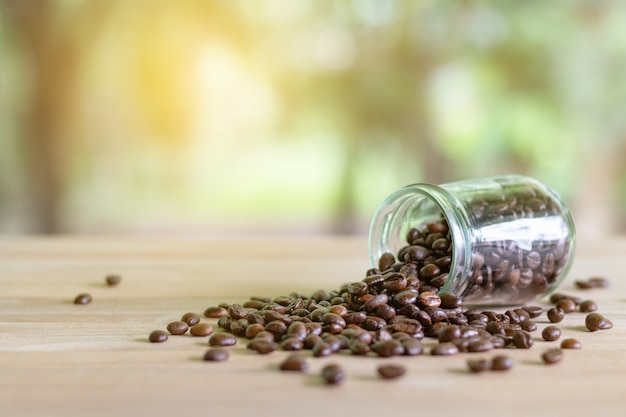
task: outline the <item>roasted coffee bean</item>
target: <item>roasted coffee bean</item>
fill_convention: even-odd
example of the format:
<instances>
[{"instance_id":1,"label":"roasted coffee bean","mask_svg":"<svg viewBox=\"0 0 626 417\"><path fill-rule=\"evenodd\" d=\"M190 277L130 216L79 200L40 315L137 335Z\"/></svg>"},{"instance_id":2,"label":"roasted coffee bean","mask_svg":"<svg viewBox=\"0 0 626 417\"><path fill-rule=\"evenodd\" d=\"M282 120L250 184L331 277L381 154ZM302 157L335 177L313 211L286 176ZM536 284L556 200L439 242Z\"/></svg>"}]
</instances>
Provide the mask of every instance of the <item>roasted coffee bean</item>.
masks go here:
<instances>
[{"instance_id":1,"label":"roasted coffee bean","mask_svg":"<svg viewBox=\"0 0 626 417\"><path fill-rule=\"evenodd\" d=\"M300 340L294 337L287 337L281 341L281 346L283 350L288 351L298 351L303 349L303 342Z\"/></svg>"},{"instance_id":2,"label":"roasted coffee bean","mask_svg":"<svg viewBox=\"0 0 626 417\"><path fill-rule=\"evenodd\" d=\"M490 339L493 345L494 349L500 349L505 347L511 342L509 338L507 336L501 335L495 334L497 335L493 335Z\"/></svg>"},{"instance_id":3,"label":"roasted coffee bean","mask_svg":"<svg viewBox=\"0 0 626 417\"><path fill-rule=\"evenodd\" d=\"M272 333L265 331L261 331L255 335L254 339L259 340L265 340L269 342L275 342L275 337Z\"/></svg>"},{"instance_id":4,"label":"roasted coffee bean","mask_svg":"<svg viewBox=\"0 0 626 417\"><path fill-rule=\"evenodd\" d=\"M593 277L586 280L579 280L575 281L575 285L580 289L605 288L609 287L609 282L606 278L600 277Z\"/></svg>"},{"instance_id":5,"label":"roasted coffee bean","mask_svg":"<svg viewBox=\"0 0 626 417\"><path fill-rule=\"evenodd\" d=\"M209 337L208 342L210 346L232 346L236 344L237 338L231 334L221 332L213 334Z\"/></svg>"},{"instance_id":6,"label":"roasted coffee bean","mask_svg":"<svg viewBox=\"0 0 626 417\"><path fill-rule=\"evenodd\" d=\"M322 335L322 338L324 342L328 344L331 348L333 352L337 352L341 349L343 344L343 340L340 338L343 336L336 334L331 334L327 333ZM346 348L347 346L347 338L346 340Z\"/></svg>"},{"instance_id":7,"label":"roasted coffee bean","mask_svg":"<svg viewBox=\"0 0 626 417\"><path fill-rule=\"evenodd\" d=\"M541 357L544 363L549 364L553 364L557 363L561 361L563 357L563 352L561 349L557 348L553 348L547 350L542 353Z\"/></svg>"},{"instance_id":8,"label":"roasted coffee bean","mask_svg":"<svg viewBox=\"0 0 626 417\"><path fill-rule=\"evenodd\" d=\"M74 304L81 305L85 305L90 303L94 300L93 299L91 295L86 293L82 293L78 295L77 295L74 300Z\"/></svg>"},{"instance_id":9,"label":"roasted coffee bean","mask_svg":"<svg viewBox=\"0 0 626 417\"><path fill-rule=\"evenodd\" d=\"M317 343L313 346L312 351L314 357L325 357L330 355L335 352L334 351L331 345L324 341L322 341Z\"/></svg>"},{"instance_id":10,"label":"roasted coffee bean","mask_svg":"<svg viewBox=\"0 0 626 417\"><path fill-rule=\"evenodd\" d=\"M467 347L467 352L485 352L494 349L494 345L490 339L486 339L480 338L478 339L470 342Z\"/></svg>"},{"instance_id":11,"label":"roasted coffee bean","mask_svg":"<svg viewBox=\"0 0 626 417\"><path fill-rule=\"evenodd\" d=\"M208 323L199 323L189 328L189 331L192 336L202 337L206 336L210 336L214 331L213 327Z\"/></svg>"},{"instance_id":12,"label":"roasted coffee bean","mask_svg":"<svg viewBox=\"0 0 626 417\"><path fill-rule=\"evenodd\" d=\"M186 333L189 328L189 326L186 322L182 321L175 321L168 324L167 329L172 335L182 335Z\"/></svg>"},{"instance_id":13,"label":"roasted coffee bean","mask_svg":"<svg viewBox=\"0 0 626 417\"><path fill-rule=\"evenodd\" d=\"M548 310L547 314L548 320L552 323L557 323L562 321L565 315L564 311L558 308L553 307Z\"/></svg>"},{"instance_id":14,"label":"roasted coffee bean","mask_svg":"<svg viewBox=\"0 0 626 417\"><path fill-rule=\"evenodd\" d=\"M366 312L370 313L372 312L381 305L388 303L388 298L387 294L378 294L373 297L366 302L363 306L363 308Z\"/></svg>"},{"instance_id":15,"label":"roasted coffee bean","mask_svg":"<svg viewBox=\"0 0 626 417\"><path fill-rule=\"evenodd\" d=\"M243 308L250 309L260 310L264 307L266 303L263 302L258 300L249 300L245 302L244 302L242 306Z\"/></svg>"},{"instance_id":16,"label":"roasted coffee bean","mask_svg":"<svg viewBox=\"0 0 626 417\"><path fill-rule=\"evenodd\" d=\"M297 354L290 354L280 365L280 370L285 371L293 371L302 372L308 370L308 365L305 357L301 354L295 353Z\"/></svg>"},{"instance_id":17,"label":"roasted coffee bean","mask_svg":"<svg viewBox=\"0 0 626 417\"><path fill-rule=\"evenodd\" d=\"M441 295L440 293L440 298L441 302L440 307L444 309L453 309L458 308L462 306L462 302L461 298L455 295L448 293L442 293Z\"/></svg>"},{"instance_id":18,"label":"roasted coffee bean","mask_svg":"<svg viewBox=\"0 0 626 417\"><path fill-rule=\"evenodd\" d=\"M377 373L384 379L396 379L406 374L406 368L401 365L388 364L386 365L382 365L377 368Z\"/></svg>"},{"instance_id":19,"label":"roasted coffee bean","mask_svg":"<svg viewBox=\"0 0 626 417\"><path fill-rule=\"evenodd\" d=\"M531 319L539 317L543 312L543 308L540 306L523 306L522 309L523 309L529 313L529 318Z\"/></svg>"},{"instance_id":20,"label":"roasted coffee bean","mask_svg":"<svg viewBox=\"0 0 626 417\"><path fill-rule=\"evenodd\" d=\"M505 332L505 328L501 323L494 321L489 321L486 326L486 330L492 335L499 334L503 335L507 332Z\"/></svg>"},{"instance_id":21,"label":"roasted coffee bean","mask_svg":"<svg viewBox=\"0 0 626 417\"><path fill-rule=\"evenodd\" d=\"M505 371L511 369L515 363L511 357L504 355L497 355L492 358L491 365L491 371Z\"/></svg>"},{"instance_id":22,"label":"roasted coffee bean","mask_svg":"<svg viewBox=\"0 0 626 417\"><path fill-rule=\"evenodd\" d=\"M343 370L339 365L335 364L328 364L322 368L321 374L322 378L327 384L331 385L335 385L340 383L344 378L345 374Z\"/></svg>"},{"instance_id":23,"label":"roasted coffee bean","mask_svg":"<svg viewBox=\"0 0 626 417\"><path fill-rule=\"evenodd\" d=\"M532 336L528 332L522 331L516 331L512 336L512 340L515 347L523 349L528 349L532 347L534 343Z\"/></svg>"},{"instance_id":24,"label":"roasted coffee bean","mask_svg":"<svg viewBox=\"0 0 626 417\"><path fill-rule=\"evenodd\" d=\"M371 349L370 345L356 339L354 339L349 342L349 349L353 355L364 355L370 352L372 350Z\"/></svg>"},{"instance_id":25,"label":"roasted coffee bean","mask_svg":"<svg viewBox=\"0 0 626 417\"><path fill-rule=\"evenodd\" d=\"M597 304L592 300L585 300L580 303L579 308L580 312L587 313L593 312L597 310Z\"/></svg>"},{"instance_id":26,"label":"roasted coffee bean","mask_svg":"<svg viewBox=\"0 0 626 417\"><path fill-rule=\"evenodd\" d=\"M275 342L260 338L257 337L248 343L247 348L255 351L260 354L268 354L277 350L279 346Z\"/></svg>"},{"instance_id":27,"label":"roasted coffee bean","mask_svg":"<svg viewBox=\"0 0 626 417\"><path fill-rule=\"evenodd\" d=\"M105 277L105 281L108 286L114 286L118 285L121 281L121 276L117 274L110 274Z\"/></svg>"},{"instance_id":28,"label":"roasted coffee bean","mask_svg":"<svg viewBox=\"0 0 626 417\"><path fill-rule=\"evenodd\" d=\"M572 338L567 338L569 339L564 339L561 343L560 347L563 349L580 349L583 347L582 346L581 342L576 339Z\"/></svg>"},{"instance_id":29,"label":"roasted coffee bean","mask_svg":"<svg viewBox=\"0 0 626 417\"><path fill-rule=\"evenodd\" d=\"M466 363L469 370L473 373L478 373L490 370L492 368L492 364L490 360L486 359L468 359Z\"/></svg>"},{"instance_id":30,"label":"roasted coffee bean","mask_svg":"<svg viewBox=\"0 0 626 417\"><path fill-rule=\"evenodd\" d=\"M381 357L387 357L403 355L404 353L404 348L399 340L393 339L388 339L375 342L371 346L371 350L377 354Z\"/></svg>"},{"instance_id":31,"label":"roasted coffee bean","mask_svg":"<svg viewBox=\"0 0 626 417\"><path fill-rule=\"evenodd\" d=\"M424 350L423 345L420 341L415 339L410 338L408 339L401 340L401 344L404 350L404 355L409 356L414 356L421 355Z\"/></svg>"},{"instance_id":32,"label":"roasted coffee bean","mask_svg":"<svg viewBox=\"0 0 626 417\"><path fill-rule=\"evenodd\" d=\"M367 318L367 317L366 313L362 312L350 312L343 317L346 324L360 324L364 322Z\"/></svg>"},{"instance_id":33,"label":"roasted coffee bean","mask_svg":"<svg viewBox=\"0 0 626 417\"><path fill-rule=\"evenodd\" d=\"M555 341L559 339L561 335L561 329L555 326L548 326L543 329L542 334L542 338L547 341Z\"/></svg>"},{"instance_id":34,"label":"roasted coffee bean","mask_svg":"<svg viewBox=\"0 0 626 417\"><path fill-rule=\"evenodd\" d=\"M431 350L431 355L436 356L449 356L454 355L459 353L459 348L455 344L448 342L440 343L434 346Z\"/></svg>"},{"instance_id":35,"label":"roasted coffee bean","mask_svg":"<svg viewBox=\"0 0 626 417\"><path fill-rule=\"evenodd\" d=\"M441 330L437 336L439 343L449 342L454 339L461 338L461 327L454 325L445 325Z\"/></svg>"},{"instance_id":36,"label":"roasted coffee bean","mask_svg":"<svg viewBox=\"0 0 626 417\"><path fill-rule=\"evenodd\" d=\"M575 311L576 309L576 304L573 300L569 299L563 299L558 301L555 305L555 307L561 309L565 313L571 313Z\"/></svg>"},{"instance_id":37,"label":"roasted coffee bean","mask_svg":"<svg viewBox=\"0 0 626 417\"><path fill-rule=\"evenodd\" d=\"M522 321L518 324L521 326L522 330L529 332L532 332L537 330L537 324L534 322L530 320L525 320L523 321Z\"/></svg>"},{"instance_id":38,"label":"roasted coffee bean","mask_svg":"<svg viewBox=\"0 0 626 417\"><path fill-rule=\"evenodd\" d=\"M271 333L275 335L276 340L280 340L280 339L284 333L285 334L287 330L287 325L283 322L279 320L275 320L266 324L265 329L265 331L269 331Z\"/></svg>"},{"instance_id":39,"label":"roasted coffee bean","mask_svg":"<svg viewBox=\"0 0 626 417\"><path fill-rule=\"evenodd\" d=\"M264 325L257 323L253 323L255 324L251 324L245 329L245 333L244 336L249 339L252 339L256 337L260 332L264 331Z\"/></svg>"},{"instance_id":40,"label":"roasted coffee bean","mask_svg":"<svg viewBox=\"0 0 626 417\"><path fill-rule=\"evenodd\" d=\"M441 298L436 293L430 292L421 292L418 297L418 302L422 308L438 308L441 304Z\"/></svg>"},{"instance_id":41,"label":"roasted coffee bean","mask_svg":"<svg viewBox=\"0 0 626 417\"><path fill-rule=\"evenodd\" d=\"M168 340L168 333L162 330L155 330L150 333L149 337L149 341L153 343L160 343L164 342Z\"/></svg>"},{"instance_id":42,"label":"roasted coffee bean","mask_svg":"<svg viewBox=\"0 0 626 417\"><path fill-rule=\"evenodd\" d=\"M227 350L218 348L212 348L214 349L209 349L205 354L203 358L206 361L214 361L218 362L227 360L229 356L229 354Z\"/></svg>"},{"instance_id":43,"label":"roasted coffee bean","mask_svg":"<svg viewBox=\"0 0 626 417\"><path fill-rule=\"evenodd\" d=\"M607 319L600 314L595 312L587 315L585 319L585 325L587 329L591 332L596 332L594 331L601 330L610 329L613 327L613 323L608 319Z\"/></svg>"},{"instance_id":44,"label":"roasted coffee bean","mask_svg":"<svg viewBox=\"0 0 626 417\"><path fill-rule=\"evenodd\" d=\"M227 310L231 318L235 320L241 319L246 317L248 311L249 310L238 304L233 304L227 308Z\"/></svg>"},{"instance_id":45,"label":"roasted coffee bean","mask_svg":"<svg viewBox=\"0 0 626 417\"><path fill-rule=\"evenodd\" d=\"M210 318L220 318L227 315L229 311L225 308L221 307L214 306L216 307L211 307L207 308L204 312L205 317Z\"/></svg>"},{"instance_id":46,"label":"roasted coffee bean","mask_svg":"<svg viewBox=\"0 0 626 417\"><path fill-rule=\"evenodd\" d=\"M395 262L395 256L391 253L386 252L388 253L383 253L379 259L378 264L379 270L384 271L390 268Z\"/></svg>"},{"instance_id":47,"label":"roasted coffee bean","mask_svg":"<svg viewBox=\"0 0 626 417\"><path fill-rule=\"evenodd\" d=\"M441 273L441 269L436 264L432 263L429 263L425 265L419 270L419 275L420 279L429 280L437 276Z\"/></svg>"},{"instance_id":48,"label":"roasted coffee bean","mask_svg":"<svg viewBox=\"0 0 626 417\"><path fill-rule=\"evenodd\" d=\"M193 326L199 323L200 322L200 318L196 313L190 312L185 314L181 317L181 321L185 322L188 326Z\"/></svg>"},{"instance_id":49,"label":"roasted coffee bean","mask_svg":"<svg viewBox=\"0 0 626 417\"><path fill-rule=\"evenodd\" d=\"M343 305L334 305L328 308L329 313L331 313L339 315L340 317L344 317L347 315L348 311L347 307Z\"/></svg>"}]
</instances>

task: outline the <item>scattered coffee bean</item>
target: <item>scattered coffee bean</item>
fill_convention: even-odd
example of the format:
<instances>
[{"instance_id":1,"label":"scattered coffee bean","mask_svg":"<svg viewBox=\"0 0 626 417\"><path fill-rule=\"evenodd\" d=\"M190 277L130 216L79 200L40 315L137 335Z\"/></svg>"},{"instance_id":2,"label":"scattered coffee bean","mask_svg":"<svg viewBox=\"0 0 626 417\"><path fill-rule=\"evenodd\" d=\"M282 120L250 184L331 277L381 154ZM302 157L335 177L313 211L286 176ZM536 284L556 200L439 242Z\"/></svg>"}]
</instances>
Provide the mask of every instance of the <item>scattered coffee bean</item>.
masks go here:
<instances>
[{"instance_id":1,"label":"scattered coffee bean","mask_svg":"<svg viewBox=\"0 0 626 417\"><path fill-rule=\"evenodd\" d=\"M155 330L150 333L149 337L149 341L153 343L160 343L164 342L168 340L168 333L162 330Z\"/></svg>"},{"instance_id":2,"label":"scattered coffee bean","mask_svg":"<svg viewBox=\"0 0 626 417\"><path fill-rule=\"evenodd\" d=\"M569 339L564 339L561 343L561 348L564 349L579 349L583 348L581 342L574 338L567 338Z\"/></svg>"},{"instance_id":3,"label":"scattered coffee bean","mask_svg":"<svg viewBox=\"0 0 626 417\"><path fill-rule=\"evenodd\" d=\"M323 379L327 384L331 385L335 385L340 383L344 378L345 374L343 370L339 365L335 364L328 364L322 368L321 375Z\"/></svg>"},{"instance_id":4,"label":"scattered coffee bean","mask_svg":"<svg viewBox=\"0 0 626 417\"><path fill-rule=\"evenodd\" d=\"M556 309L560 309L565 313L571 313L575 311L577 305L573 300L569 299L563 299L558 301L555 305Z\"/></svg>"},{"instance_id":5,"label":"scattered coffee bean","mask_svg":"<svg viewBox=\"0 0 626 417\"><path fill-rule=\"evenodd\" d=\"M205 353L204 358L205 361L224 361L228 359L229 355L228 351L224 349L216 348L212 348L214 349L210 349Z\"/></svg>"},{"instance_id":6,"label":"scattered coffee bean","mask_svg":"<svg viewBox=\"0 0 626 417\"><path fill-rule=\"evenodd\" d=\"M205 317L210 318L218 318L218 319L224 316L228 315L228 311L226 308L217 306L219 307L211 307L207 308L204 312Z\"/></svg>"},{"instance_id":7,"label":"scattered coffee bean","mask_svg":"<svg viewBox=\"0 0 626 417\"><path fill-rule=\"evenodd\" d=\"M172 335L182 335L186 333L189 328L189 326L186 322L182 321L175 321L168 324L167 329Z\"/></svg>"},{"instance_id":8,"label":"scattered coffee bean","mask_svg":"<svg viewBox=\"0 0 626 417\"><path fill-rule=\"evenodd\" d=\"M105 281L108 286L114 286L118 285L121 281L121 276L116 274L110 274L105 277Z\"/></svg>"},{"instance_id":9,"label":"scattered coffee bean","mask_svg":"<svg viewBox=\"0 0 626 417\"><path fill-rule=\"evenodd\" d=\"M562 321L565 315L564 311L558 308L554 307L548 310L547 314L548 320L552 323L557 323Z\"/></svg>"},{"instance_id":10,"label":"scattered coffee bean","mask_svg":"<svg viewBox=\"0 0 626 417\"><path fill-rule=\"evenodd\" d=\"M524 349L528 349L532 347L534 343L532 336L528 332L522 331L516 331L512 336L513 344L518 348Z\"/></svg>"},{"instance_id":11,"label":"scattered coffee bean","mask_svg":"<svg viewBox=\"0 0 626 417\"><path fill-rule=\"evenodd\" d=\"M214 331L213 327L208 323L199 323L195 325L190 327L189 331L192 336L202 337L205 336L210 336Z\"/></svg>"},{"instance_id":12,"label":"scattered coffee bean","mask_svg":"<svg viewBox=\"0 0 626 417\"><path fill-rule=\"evenodd\" d=\"M607 319L600 314L595 312L587 315L585 319L585 325L588 330L592 332L599 330L611 329L613 327L613 323L608 319Z\"/></svg>"},{"instance_id":13,"label":"scattered coffee bean","mask_svg":"<svg viewBox=\"0 0 626 417\"><path fill-rule=\"evenodd\" d=\"M478 373L490 370L492 368L492 364L490 360L484 359L468 359L467 362L467 366L471 373Z\"/></svg>"},{"instance_id":14,"label":"scattered coffee bean","mask_svg":"<svg viewBox=\"0 0 626 417\"><path fill-rule=\"evenodd\" d=\"M492 358L491 365L491 370L496 371L505 371L511 369L515 363L511 357L504 355L499 355Z\"/></svg>"},{"instance_id":15,"label":"scattered coffee bean","mask_svg":"<svg viewBox=\"0 0 626 417\"><path fill-rule=\"evenodd\" d=\"M208 342L210 346L234 346L237 342L237 338L231 334L222 332L212 334L209 338Z\"/></svg>"},{"instance_id":16,"label":"scattered coffee bean","mask_svg":"<svg viewBox=\"0 0 626 417\"><path fill-rule=\"evenodd\" d=\"M401 344L404 350L404 355L409 356L414 356L421 355L424 351L423 345L420 341L415 339L410 338L401 341Z\"/></svg>"},{"instance_id":17,"label":"scattered coffee bean","mask_svg":"<svg viewBox=\"0 0 626 417\"><path fill-rule=\"evenodd\" d=\"M591 300L585 300L580 303L579 308L580 312L587 313L593 312L597 310L597 305L595 301Z\"/></svg>"},{"instance_id":18,"label":"scattered coffee bean","mask_svg":"<svg viewBox=\"0 0 626 417\"><path fill-rule=\"evenodd\" d=\"M93 299L91 295L86 293L82 293L78 295L77 295L74 300L74 304L81 305L83 305L91 303Z\"/></svg>"},{"instance_id":19,"label":"scattered coffee bean","mask_svg":"<svg viewBox=\"0 0 626 417\"><path fill-rule=\"evenodd\" d=\"M193 326L199 323L200 321L200 317L196 314L192 312L188 312L190 313L186 313L180 318L183 322L187 323L188 326Z\"/></svg>"},{"instance_id":20,"label":"scattered coffee bean","mask_svg":"<svg viewBox=\"0 0 626 417\"><path fill-rule=\"evenodd\" d=\"M402 376L406 373L406 368L401 365L388 364L386 365L382 365L377 368L378 374L384 379L396 379Z\"/></svg>"},{"instance_id":21,"label":"scattered coffee bean","mask_svg":"<svg viewBox=\"0 0 626 417\"><path fill-rule=\"evenodd\" d=\"M459 348L455 344L448 342L440 343L435 346L431 349L431 355L436 356L447 356L454 355L459 353Z\"/></svg>"},{"instance_id":22,"label":"scattered coffee bean","mask_svg":"<svg viewBox=\"0 0 626 417\"><path fill-rule=\"evenodd\" d=\"M545 364L553 364L557 363L561 361L563 357L563 352L561 349L557 348L553 348L547 350L542 353L541 357Z\"/></svg>"},{"instance_id":23,"label":"scattered coffee bean","mask_svg":"<svg viewBox=\"0 0 626 417\"><path fill-rule=\"evenodd\" d=\"M579 280L575 281L575 285L580 289L605 288L609 287L609 282L606 278L600 277L593 277L586 280Z\"/></svg>"},{"instance_id":24,"label":"scattered coffee bean","mask_svg":"<svg viewBox=\"0 0 626 417\"><path fill-rule=\"evenodd\" d=\"M555 341L559 339L561 335L561 329L555 326L548 326L543 329L542 334L542 338L546 341Z\"/></svg>"},{"instance_id":25,"label":"scattered coffee bean","mask_svg":"<svg viewBox=\"0 0 626 417\"><path fill-rule=\"evenodd\" d=\"M260 354L268 354L277 350L279 346L275 342L265 339L257 337L248 343L247 348L255 351Z\"/></svg>"},{"instance_id":26,"label":"scattered coffee bean","mask_svg":"<svg viewBox=\"0 0 626 417\"><path fill-rule=\"evenodd\" d=\"M287 371L295 371L302 372L308 370L308 365L305 357L301 354L290 354L280 365L280 370Z\"/></svg>"}]
</instances>

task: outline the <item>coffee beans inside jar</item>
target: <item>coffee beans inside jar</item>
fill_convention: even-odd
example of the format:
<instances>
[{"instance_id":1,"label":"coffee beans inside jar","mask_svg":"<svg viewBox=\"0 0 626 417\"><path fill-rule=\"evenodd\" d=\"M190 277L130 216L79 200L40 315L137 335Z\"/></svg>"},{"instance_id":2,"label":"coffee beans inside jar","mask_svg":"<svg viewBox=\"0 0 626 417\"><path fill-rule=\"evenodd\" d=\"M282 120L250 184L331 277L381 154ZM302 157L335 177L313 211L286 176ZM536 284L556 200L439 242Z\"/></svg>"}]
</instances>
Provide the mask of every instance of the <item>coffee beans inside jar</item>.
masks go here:
<instances>
[{"instance_id":1,"label":"coffee beans inside jar","mask_svg":"<svg viewBox=\"0 0 626 417\"><path fill-rule=\"evenodd\" d=\"M560 197L545 185L524 176L505 176L440 185L418 184L402 188L388 197L378 209L370 228L370 255L374 261L384 259L378 266L395 267L399 263L411 263L416 265L416 277L425 286L461 297L466 303L489 304L520 304L551 291L559 284L569 269L574 248L574 225L569 211ZM391 261L391 254L395 255L395 262Z\"/></svg>"}]
</instances>

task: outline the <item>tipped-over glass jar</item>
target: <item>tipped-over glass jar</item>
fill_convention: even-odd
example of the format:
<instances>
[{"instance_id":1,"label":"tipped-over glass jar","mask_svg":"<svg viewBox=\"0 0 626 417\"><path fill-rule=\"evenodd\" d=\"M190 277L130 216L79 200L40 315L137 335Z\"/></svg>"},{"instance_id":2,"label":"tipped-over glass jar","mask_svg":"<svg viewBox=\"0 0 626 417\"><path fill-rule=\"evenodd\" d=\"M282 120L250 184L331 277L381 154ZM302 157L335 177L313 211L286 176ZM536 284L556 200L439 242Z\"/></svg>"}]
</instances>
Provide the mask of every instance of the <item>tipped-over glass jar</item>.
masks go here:
<instances>
[{"instance_id":1,"label":"tipped-over glass jar","mask_svg":"<svg viewBox=\"0 0 626 417\"><path fill-rule=\"evenodd\" d=\"M558 194L547 186L529 177L511 175L439 185L416 184L401 188L385 199L377 211L371 225L369 240L370 257L375 268L400 270L419 280L420 291L448 292L461 297L465 304L519 304L549 293L558 286L568 272L573 258L575 243L575 228L570 212Z\"/></svg>"}]
</instances>

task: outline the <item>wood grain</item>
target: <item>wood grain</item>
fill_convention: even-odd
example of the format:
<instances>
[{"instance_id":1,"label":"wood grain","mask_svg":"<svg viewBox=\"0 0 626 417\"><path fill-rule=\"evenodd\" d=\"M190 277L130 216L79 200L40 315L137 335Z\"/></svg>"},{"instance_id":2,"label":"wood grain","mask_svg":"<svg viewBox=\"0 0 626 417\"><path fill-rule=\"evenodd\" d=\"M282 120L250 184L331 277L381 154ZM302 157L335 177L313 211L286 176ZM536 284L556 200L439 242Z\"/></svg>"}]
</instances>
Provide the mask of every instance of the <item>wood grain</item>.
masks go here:
<instances>
[{"instance_id":1,"label":"wood grain","mask_svg":"<svg viewBox=\"0 0 626 417\"><path fill-rule=\"evenodd\" d=\"M146 342L150 331L167 325L189 311L201 313L206 307L223 302L242 302L252 295L276 296L296 292L308 294L317 289L335 289L345 282L360 280L369 265L366 240L333 238L224 240L65 237L61 238L6 238L0 241L0 416L103 416L136 414L189 416L246 415L332 416L389 414L400 415L520 415L621 416L626 412L626 279L626 238L599 242L580 241L573 269L559 291L597 300L601 312L613 321L614 329L592 333L584 330L584 313L571 313L559 324L565 337L577 337L583 344L583 350L566 352L563 362L548 367L540 362L542 351L559 343L541 341L540 331L548 322L541 318L532 350L506 350L516 361L513 370L502 373L468 374L464 361L478 354L462 354L454 357L364 358L342 354L320 359L311 357L307 374L281 373L276 369L286 352L260 356L246 350L244 339L231 349L228 362L210 363L200 360L207 348L206 339L179 335L160 345ZM324 387L318 374L323 366L331 362L338 363L346 370L346 380L338 387ZM396 381L381 381L374 371L382 363L402 363L409 369L406 376ZM610 290L576 290L573 280L601 274L611 280ZM72 300L80 292L90 292L95 300L87 306L73 305ZM122 281L118 287L106 287L104 278L107 273L121 273Z\"/></svg>"}]
</instances>

